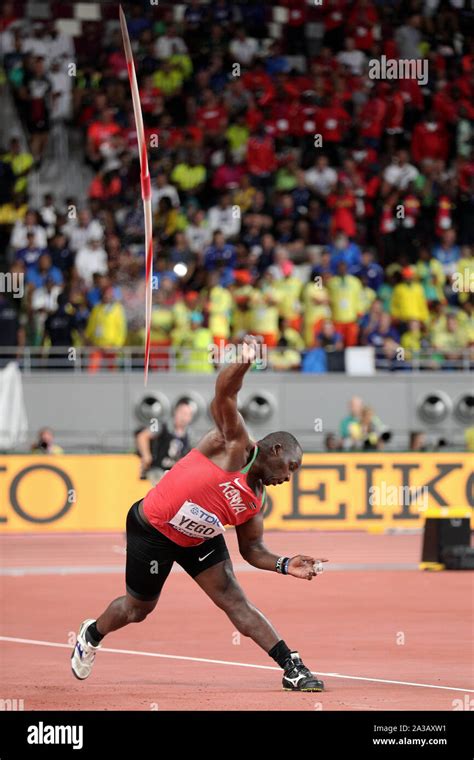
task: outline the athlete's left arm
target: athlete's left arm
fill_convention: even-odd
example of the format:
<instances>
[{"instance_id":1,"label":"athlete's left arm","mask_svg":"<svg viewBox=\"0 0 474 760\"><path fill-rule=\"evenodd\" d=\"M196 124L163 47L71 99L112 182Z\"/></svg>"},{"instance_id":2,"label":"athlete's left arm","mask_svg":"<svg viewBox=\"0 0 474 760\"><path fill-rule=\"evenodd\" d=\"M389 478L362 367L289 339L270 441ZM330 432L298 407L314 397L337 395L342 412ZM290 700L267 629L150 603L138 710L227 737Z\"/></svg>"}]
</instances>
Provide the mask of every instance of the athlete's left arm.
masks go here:
<instances>
[{"instance_id":1,"label":"athlete's left arm","mask_svg":"<svg viewBox=\"0 0 474 760\"><path fill-rule=\"evenodd\" d=\"M265 546L263 542L263 514L260 512L244 523L236 526L236 530L238 541L240 554L248 563L260 569L269 570L274 570L278 556L271 553Z\"/></svg>"},{"instance_id":2,"label":"athlete's left arm","mask_svg":"<svg viewBox=\"0 0 474 760\"><path fill-rule=\"evenodd\" d=\"M263 535L264 525L262 512L259 512L246 522L236 526L236 530L238 541L240 554L248 563L257 568L272 571L276 571L276 563L280 555L275 555L269 551L263 542ZM314 571L313 566L316 561L313 557L302 555L298 555L291 558L288 568L288 574L293 576L310 580L317 574Z\"/></svg>"}]
</instances>

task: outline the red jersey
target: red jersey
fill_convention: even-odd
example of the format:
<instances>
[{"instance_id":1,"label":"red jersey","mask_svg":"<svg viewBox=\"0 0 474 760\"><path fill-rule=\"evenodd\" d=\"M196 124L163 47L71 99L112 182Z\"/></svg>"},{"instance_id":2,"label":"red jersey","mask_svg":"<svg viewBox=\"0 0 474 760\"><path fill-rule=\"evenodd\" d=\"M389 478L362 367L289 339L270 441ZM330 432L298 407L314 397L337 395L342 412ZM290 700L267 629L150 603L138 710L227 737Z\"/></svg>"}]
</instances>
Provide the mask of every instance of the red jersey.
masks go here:
<instances>
[{"instance_id":1,"label":"red jersey","mask_svg":"<svg viewBox=\"0 0 474 760\"><path fill-rule=\"evenodd\" d=\"M88 138L93 142L95 148L99 149L102 144L107 141L113 136L121 132L119 125L114 122L108 123L104 123L99 121L95 121L89 126L87 134Z\"/></svg>"},{"instance_id":2,"label":"red jersey","mask_svg":"<svg viewBox=\"0 0 474 760\"><path fill-rule=\"evenodd\" d=\"M251 137L248 142L247 147L247 164L250 172L258 176L272 172L277 168L277 162L274 149L274 142L268 135L264 137Z\"/></svg>"},{"instance_id":3,"label":"red jersey","mask_svg":"<svg viewBox=\"0 0 474 760\"><path fill-rule=\"evenodd\" d=\"M195 120L198 126L205 131L214 132L221 130L227 125L227 110L221 106L218 105L214 106L204 106L196 110Z\"/></svg>"},{"instance_id":4,"label":"red jersey","mask_svg":"<svg viewBox=\"0 0 474 760\"><path fill-rule=\"evenodd\" d=\"M143 502L144 513L151 524L158 530L180 546L187 547L196 545L225 532L225 525L239 525L249 520L262 509L265 501L265 486L260 497L255 494L247 483L248 473L258 453L258 448L256 444L251 460L243 469L231 472L223 470L198 450L193 449L167 472L156 486L149 491Z\"/></svg>"}]
</instances>

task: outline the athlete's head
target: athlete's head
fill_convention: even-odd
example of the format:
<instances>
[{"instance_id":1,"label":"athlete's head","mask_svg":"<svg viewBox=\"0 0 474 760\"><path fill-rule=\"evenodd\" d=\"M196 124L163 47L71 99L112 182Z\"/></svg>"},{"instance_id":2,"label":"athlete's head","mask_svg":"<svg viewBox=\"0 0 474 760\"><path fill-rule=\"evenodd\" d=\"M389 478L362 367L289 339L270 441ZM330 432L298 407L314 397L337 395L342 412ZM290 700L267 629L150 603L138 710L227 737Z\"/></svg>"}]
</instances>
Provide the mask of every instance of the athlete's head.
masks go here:
<instances>
[{"instance_id":1,"label":"athlete's head","mask_svg":"<svg viewBox=\"0 0 474 760\"><path fill-rule=\"evenodd\" d=\"M290 433L283 431L277 431L269 434L257 442L259 449L256 462L259 467L262 480L265 485L277 485L290 480L291 474L297 470L301 464L303 452L301 447L296 438Z\"/></svg>"}]
</instances>

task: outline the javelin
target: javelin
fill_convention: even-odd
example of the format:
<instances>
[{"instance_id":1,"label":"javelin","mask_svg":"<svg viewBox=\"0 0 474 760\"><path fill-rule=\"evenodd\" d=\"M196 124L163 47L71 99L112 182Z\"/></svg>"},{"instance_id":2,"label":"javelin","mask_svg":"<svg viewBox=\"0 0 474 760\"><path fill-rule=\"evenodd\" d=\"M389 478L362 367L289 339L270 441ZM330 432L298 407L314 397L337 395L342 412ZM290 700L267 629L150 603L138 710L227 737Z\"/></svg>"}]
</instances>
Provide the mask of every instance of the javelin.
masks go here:
<instances>
[{"instance_id":1,"label":"javelin","mask_svg":"<svg viewBox=\"0 0 474 760\"><path fill-rule=\"evenodd\" d=\"M119 6L120 22L125 54L132 97L134 114L139 148L141 185L141 191L144 209L145 229L146 273L146 307L145 311L146 323L146 334L144 372L144 384L147 385L150 349L151 316L152 306L153 243L152 232L151 184L148 166L147 151L139 93L133 57L126 20L121 6Z\"/></svg>"}]
</instances>

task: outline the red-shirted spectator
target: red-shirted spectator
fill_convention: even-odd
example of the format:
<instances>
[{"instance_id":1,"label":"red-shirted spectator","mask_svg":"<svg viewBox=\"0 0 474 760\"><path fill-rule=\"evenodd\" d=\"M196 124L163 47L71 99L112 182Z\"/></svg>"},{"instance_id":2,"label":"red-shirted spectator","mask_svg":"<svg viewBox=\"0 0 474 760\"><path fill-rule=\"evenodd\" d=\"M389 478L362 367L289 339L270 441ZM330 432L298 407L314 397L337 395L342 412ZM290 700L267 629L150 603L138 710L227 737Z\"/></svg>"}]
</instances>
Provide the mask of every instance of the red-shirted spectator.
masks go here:
<instances>
[{"instance_id":1,"label":"red-shirted spectator","mask_svg":"<svg viewBox=\"0 0 474 760\"><path fill-rule=\"evenodd\" d=\"M142 85L139 90L140 96L140 101L143 113L145 114L160 115L164 110L164 100L161 96L161 91L153 84L153 80L151 76L148 76L143 79Z\"/></svg>"},{"instance_id":2,"label":"red-shirted spectator","mask_svg":"<svg viewBox=\"0 0 474 760\"><path fill-rule=\"evenodd\" d=\"M375 165L377 161L377 154L374 148L365 145L360 135L355 141L353 146L350 151L350 156L357 165L362 176L365 177L368 172L370 167Z\"/></svg>"},{"instance_id":3,"label":"red-shirted spectator","mask_svg":"<svg viewBox=\"0 0 474 760\"><path fill-rule=\"evenodd\" d=\"M249 131L253 133L253 132L257 131L258 127L263 124L264 118L262 111L255 103L253 97L248 108L245 115L246 126L248 127Z\"/></svg>"},{"instance_id":4,"label":"red-shirted spectator","mask_svg":"<svg viewBox=\"0 0 474 760\"><path fill-rule=\"evenodd\" d=\"M363 105L359 114L360 132L361 136L365 138L366 142L373 147L377 146L382 136L387 110L387 105L383 98L378 93L371 97L369 92L368 101Z\"/></svg>"},{"instance_id":5,"label":"red-shirted spectator","mask_svg":"<svg viewBox=\"0 0 474 760\"><path fill-rule=\"evenodd\" d=\"M347 11L347 4L346 0L327 0L322 6L321 11L324 19L324 23L326 34L326 38L331 33L342 28L344 25L345 19L345 15Z\"/></svg>"},{"instance_id":6,"label":"red-shirted spectator","mask_svg":"<svg viewBox=\"0 0 474 760\"><path fill-rule=\"evenodd\" d=\"M90 125L87 132L87 141L88 139L87 151L90 159L95 162L101 159L101 150L104 146L104 144L108 142L112 136L117 135L121 132L120 126L115 122L113 112L111 108L105 108L99 118Z\"/></svg>"},{"instance_id":7,"label":"red-shirted spectator","mask_svg":"<svg viewBox=\"0 0 474 760\"><path fill-rule=\"evenodd\" d=\"M115 171L111 171L104 173L99 173L92 181L89 188L89 198L98 199L104 201L114 200L120 196L122 188L122 183L120 178Z\"/></svg>"},{"instance_id":8,"label":"red-shirted spectator","mask_svg":"<svg viewBox=\"0 0 474 760\"><path fill-rule=\"evenodd\" d=\"M446 160L449 152L449 137L447 131L439 121L437 121L433 114L429 112L423 121L415 126L413 133L411 148L412 155L415 162L420 163L426 158Z\"/></svg>"},{"instance_id":9,"label":"red-shirted spectator","mask_svg":"<svg viewBox=\"0 0 474 760\"><path fill-rule=\"evenodd\" d=\"M259 127L256 135L250 137L247 147L247 163L250 174L259 177L268 177L277 167L277 163L273 138L265 134L265 128Z\"/></svg>"},{"instance_id":10,"label":"red-shirted spectator","mask_svg":"<svg viewBox=\"0 0 474 760\"><path fill-rule=\"evenodd\" d=\"M355 202L355 198L352 192L344 186L343 182L338 182L335 192L330 194L327 200L328 206L333 212L331 223L331 232L333 235L340 231L344 232L346 236L350 238L354 237L356 233L355 210L356 206Z\"/></svg>"},{"instance_id":11,"label":"red-shirted spectator","mask_svg":"<svg viewBox=\"0 0 474 760\"><path fill-rule=\"evenodd\" d=\"M195 117L196 121L198 127L203 130L204 134L214 136L224 130L227 125L227 112L224 106L220 104L218 99L210 89L204 92L203 97L203 106L197 109Z\"/></svg>"},{"instance_id":12,"label":"red-shirted spectator","mask_svg":"<svg viewBox=\"0 0 474 760\"><path fill-rule=\"evenodd\" d=\"M405 104L403 96L396 85L387 85L385 100L387 108L384 123L385 129L389 135L394 135L403 132L403 123L405 107Z\"/></svg>"},{"instance_id":13,"label":"red-shirted spectator","mask_svg":"<svg viewBox=\"0 0 474 760\"><path fill-rule=\"evenodd\" d=\"M258 104L263 107L269 103L275 96L275 88L272 79L266 72L262 62L258 62L252 69L244 74L242 78L243 86L253 94Z\"/></svg>"},{"instance_id":14,"label":"red-shirted spectator","mask_svg":"<svg viewBox=\"0 0 474 760\"><path fill-rule=\"evenodd\" d=\"M444 232L449 229L452 229L453 223L452 213L454 209L454 204L451 199L446 195L444 194L440 196L437 205L435 228L437 236L441 238Z\"/></svg>"},{"instance_id":15,"label":"red-shirted spectator","mask_svg":"<svg viewBox=\"0 0 474 760\"><path fill-rule=\"evenodd\" d=\"M347 31L356 39L356 48L363 51L370 51L374 43L374 28L378 20L378 15L375 8L365 0L358 0L349 13L346 26Z\"/></svg>"},{"instance_id":16,"label":"red-shirted spectator","mask_svg":"<svg viewBox=\"0 0 474 760\"><path fill-rule=\"evenodd\" d=\"M290 113L290 133L298 137L302 137L306 135L314 135L316 132L316 123L318 110L317 106L313 101L313 96L309 94L301 96L301 102L293 104Z\"/></svg>"},{"instance_id":17,"label":"red-shirted spectator","mask_svg":"<svg viewBox=\"0 0 474 760\"><path fill-rule=\"evenodd\" d=\"M350 116L343 108L337 105L332 105L327 99L319 110L317 116L317 126L318 130L322 136L324 144L336 144L340 145L345 136L346 130L350 122Z\"/></svg>"},{"instance_id":18,"label":"red-shirted spectator","mask_svg":"<svg viewBox=\"0 0 474 760\"><path fill-rule=\"evenodd\" d=\"M438 121L444 124L454 124L457 119L457 113L458 103L455 102L446 81L442 80L437 84L437 91L433 97L432 102L432 108L437 120Z\"/></svg>"},{"instance_id":19,"label":"red-shirted spectator","mask_svg":"<svg viewBox=\"0 0 474 760\"><path fill-rule=\"evenodd\" d=\"M399 79L397 86L404 99L405 106L414 109L421 111L424 109L424 102L422 90L418 82L415 78Z\"/></svg>"}]
</instances>

